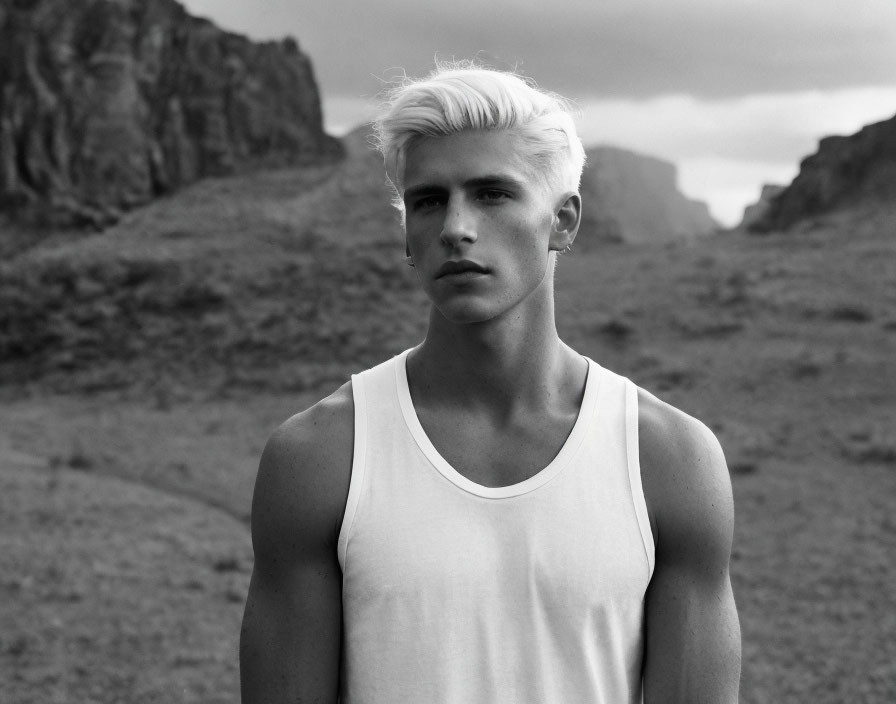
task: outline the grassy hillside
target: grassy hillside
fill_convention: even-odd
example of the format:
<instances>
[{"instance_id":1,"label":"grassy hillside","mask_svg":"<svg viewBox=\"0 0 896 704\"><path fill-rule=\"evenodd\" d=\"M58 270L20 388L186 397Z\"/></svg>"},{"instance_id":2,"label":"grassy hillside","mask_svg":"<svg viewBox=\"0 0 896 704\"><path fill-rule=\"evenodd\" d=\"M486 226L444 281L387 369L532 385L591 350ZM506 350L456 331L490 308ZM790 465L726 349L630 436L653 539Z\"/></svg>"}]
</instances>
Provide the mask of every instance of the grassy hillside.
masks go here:
<instances>
[{"instance_id":1,"label":"grassy hillside","mask_svg":"<svg viewBox=\"0 0 896 704\"><path fill-rule=\"evenodd\" d=\"M1 549L0 670L12 673L0 698L21 701L236 702L236 631L249 572L246 521L257 459L267 435L282 419L335 388L347 375L416 342L424 330L425 303L416 288L391 211L342 166L205 182L128 217L115 230L66 242L56 236L0 264L0 375L5 402L0 407L0 513L12 518ZM896 486L896 237L896 211L871 206L832 214L791 231L759 237L732 234L678 246L608 246L563 257L558 270L558 323L562 336L576 348L707 422L721 438L732 472L737 512L733 575L744 635L743 703L896 701L896 562L896 524L891 515Z\"/></svg>"},{"instance_id":2,"label":"grassy hillside","mask_svg":"<svg viewBox=\"0 0 896 704\"><path fill-rule=\"evenodd\" d=\"M395 338L411 340L418 329L404 331L404 324L422 304L404 261L395 219L385 203L366 211L362 222L344 222L346 212L360 212L339 168L324 167L202 182L174 197L135 212L107 232L66 242L53 239L0 263L0 385L23 385L39 379L42 389L139 392L156 385L213 393L239 387L302 389L322 378L342 378L360 359L371 363L393 348ZM394 325L381 329L376 311L387 306L398 314Z\"/></svg>"}]
</instances>

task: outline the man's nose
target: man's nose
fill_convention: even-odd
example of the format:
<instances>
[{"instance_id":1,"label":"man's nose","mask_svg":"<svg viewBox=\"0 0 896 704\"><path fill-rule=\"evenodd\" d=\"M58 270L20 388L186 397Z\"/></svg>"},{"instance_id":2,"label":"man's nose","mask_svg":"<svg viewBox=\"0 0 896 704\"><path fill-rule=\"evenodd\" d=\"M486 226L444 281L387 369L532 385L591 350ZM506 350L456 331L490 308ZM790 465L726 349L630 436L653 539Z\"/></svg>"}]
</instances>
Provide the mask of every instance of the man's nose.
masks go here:
<instances>
[{"instance_id":1,"label":"man's nose","mask_svg":"<svg viewBox=\"0 0 896 704\"><path fill-rule=\"evenodd\" d=\"M466 204L459 199L457 200L452 199L448 205L440 237L443 243L452 247L456 247L464 241L471 243L477 240L475 217Z\"/></svg>"}]
</instances>

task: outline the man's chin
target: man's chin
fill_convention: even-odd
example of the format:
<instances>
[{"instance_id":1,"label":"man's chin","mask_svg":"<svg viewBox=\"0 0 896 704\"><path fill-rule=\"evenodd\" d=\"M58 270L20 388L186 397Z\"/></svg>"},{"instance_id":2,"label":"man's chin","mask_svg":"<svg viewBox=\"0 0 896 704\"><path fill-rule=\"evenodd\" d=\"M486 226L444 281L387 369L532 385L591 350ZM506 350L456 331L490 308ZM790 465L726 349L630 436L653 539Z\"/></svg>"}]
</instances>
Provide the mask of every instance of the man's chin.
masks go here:
<instances>
[{"instance_id":1,"label":"man's chin","mask_svg":"<svg viewBox=\"0 0 896 704\"><path fill-rule=\"evenodd\" d=\"M492 319L496 316L496 312L488 307L483 305L477 305L472 302L466 302L452 301L451 303L440 305L436 303L435 307L438 313L447 321L453 324L460 325L466 325L486 322Z\"/></svg>"}]
</instances>

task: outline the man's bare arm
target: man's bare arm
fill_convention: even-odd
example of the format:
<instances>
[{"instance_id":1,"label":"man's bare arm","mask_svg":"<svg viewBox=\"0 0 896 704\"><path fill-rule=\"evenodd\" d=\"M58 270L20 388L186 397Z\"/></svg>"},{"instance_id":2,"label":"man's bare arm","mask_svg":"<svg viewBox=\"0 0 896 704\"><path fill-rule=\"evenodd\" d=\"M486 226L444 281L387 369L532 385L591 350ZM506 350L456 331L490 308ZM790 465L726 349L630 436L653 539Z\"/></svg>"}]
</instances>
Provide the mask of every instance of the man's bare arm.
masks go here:
<instances>
[{"instance_id":1,"label":"man's bare arm","mask_svg":"<svg viewBox=\"0 0 896 704\"><path fill-rule=\"evenodd\" d=\"M350 479L353 444L353 409L350 385L345 385L332 396L286 422L272 436L262 454L252 506L252 533L255 561L243 622L240 645L241 688L243 704L295 704L300 703L335 704L338 696L341 637L341 571L338 563L336 546Z\"/></svg>"},{"instance_id":2,"label":"man's bare arm","mask_svg":"<svg viewBox=\"0 0 896 704\"><path fill-rule=\"evenodd\" d=\"M740 628L729 575L729 565L733 535L734 511L730 480L722 450L710 430L697 421L641 391L640 398L640 440L642 475L656 541L656 568L646 596L646 650L644 668L644 704L731 704L738 700L741 650Z\"/></svg>"}]
</instances>

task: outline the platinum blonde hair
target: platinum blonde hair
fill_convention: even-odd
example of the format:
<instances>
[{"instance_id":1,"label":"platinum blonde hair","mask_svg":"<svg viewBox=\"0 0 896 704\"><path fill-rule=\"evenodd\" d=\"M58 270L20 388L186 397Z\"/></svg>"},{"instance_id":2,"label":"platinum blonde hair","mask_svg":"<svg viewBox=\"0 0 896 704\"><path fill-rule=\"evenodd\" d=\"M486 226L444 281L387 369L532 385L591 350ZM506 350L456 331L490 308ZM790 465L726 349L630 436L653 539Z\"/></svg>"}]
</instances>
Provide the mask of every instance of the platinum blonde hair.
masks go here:
<instances>
[{"instance_id":1,"label":"platinum blonde hair","mask_svg":"<svg viewBox=\"0 0 896 704\"><path fill-rule=\"evenodd\" d=\"M386 173L395 192L394 204L404 217L403 182L406 155L414 141L421 138L446 136L468 130L507 130L519 135L523 158L548 187L577 192L585 160L585 151L576 132L570 104L558 95L538 89L533 82L514 73L485 68L472 62L438 62L435 70L424 79L404 81L390 92L385 108L374 125L377 146L383 155Z\"/></svg>"}]
</instances>

